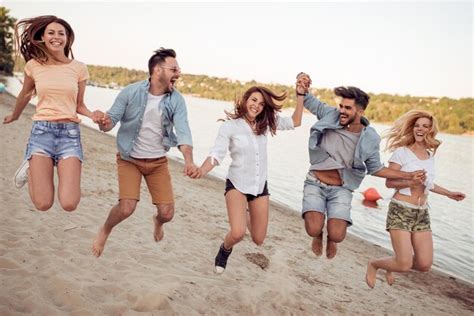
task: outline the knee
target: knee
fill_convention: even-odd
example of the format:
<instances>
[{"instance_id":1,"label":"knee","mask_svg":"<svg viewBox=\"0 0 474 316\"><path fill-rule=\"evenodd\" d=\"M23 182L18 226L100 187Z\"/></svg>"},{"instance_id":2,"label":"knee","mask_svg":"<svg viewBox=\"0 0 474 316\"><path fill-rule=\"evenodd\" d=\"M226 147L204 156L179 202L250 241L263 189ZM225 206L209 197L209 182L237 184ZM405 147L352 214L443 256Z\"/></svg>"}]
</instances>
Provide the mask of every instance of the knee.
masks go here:
<instances>
[{"instance_id":1,"label":"knee","mask_svg":"<svg viewBox=\"0 0 474 316\"><path fill-rule=\"evenodd\" d=\"M231 230L230 235L231 239L236 243L240 242L244 238L245 234L245 230L237 229L233 229L235 230ZM263 243L263 240L262 241Z\"/></svg>"},{"instance_id":2,"label":"knee","mask_svg":"<svg viewBox=\"0 0 474 316\"><path fill-rule=\"evenodd\" d=\"M126 218L133 214L136 208L136 203L126 203L128 202L122 203L122 200L119 204L119 209L121 217Z\"/></svg>"},{"instance_id":3,"label":"knee","mask_svg":"<svg viewBox=\"0 0 474 316\"><path fill-rule=\"evenodd\" d=\"M62 207L64 211L71 212L76 210L78 205L78 203L61 203L61 207Z\"/></svg>"},{"instance_id":4,"label":"knee","mask_svg":"<svg viewBox=\"0 0 474 316\"><path fill-rule=\"evenodd\" d=\"M422 263L418 263L415 268L417 271L424 272L429 272L431 270L432 262L420 262Z\"/></svg>"},{"instance_id":5,"label":"knee","mask_svg":"<svg viewBox=\"0 0 474 316\"><path fill-rule=\"evenodd\" d=\"M67 200L66 201L60 200L60 204L64 211L71 212L76 210L79 203L79 201Z\"/></svg>"},{"instance_id":6,"label":"knee","mask_svg":"<svg viewBox=\"0 0 474 316\"><path fill-rule=\"evenodd\" d=\"M397 262L400 270L402 271L400 272L406 272L410 271L413 265L413 258L408 257L406 258L397 258Z\"/></svg>"},{"instance_id":7,"label":"knee","mask_svg":"<svg viewBox=\"0 0 474 316\"><path fill-rule=\"evenodd\" d=\"M36 209L40 211L45 211L49 210L52 206L53 205L53 201L39 200L41 201L33 201L34 204Z\"/></svg>"},{"instance_id":8,"label":"knee","mask_svg":"<svg viewBox=\"0 0 474 316\"><path fill-rule=\"evenodd\" d=\"M339 231L335 232L333 231L329 231L328 234L328 238L332 241L336 243L340 243L341 242L345 239L345 235L346 235L345 231Z\"/></svg>"},{"instance_id":9,"label":"knee","mask_svg":"<svg viewBox=\"0 0 474 316\"><path fill-rule=\"evenodd\" d=\"M168 222L172 220L174 216L174 205L167 205L165 206L159 206L158 209L158 216L159 220L161 223L165 223Z\"/></svg>"},{"instance_id":10,"label":"knee","mask_svg":"<svg viewBox=\"0 0 474 316\"><path fill-rule=\"evenodd\" d=\"M252 240L257 246L261 246L263 244L265 237L266 236L252 236Z\"/></svg>"},{"instance_id":11,"label":"knee","mask_svg":"<svg viewBox=\"0 0 474 316\"><path fill-rule=\"evenodd\" d=\"M322 233L324 223L322 222L316 221L312 221L312 220L305 217L305 228L308 235L312 237L316 237L321 235Z\"/></svg>"}]
</instances>

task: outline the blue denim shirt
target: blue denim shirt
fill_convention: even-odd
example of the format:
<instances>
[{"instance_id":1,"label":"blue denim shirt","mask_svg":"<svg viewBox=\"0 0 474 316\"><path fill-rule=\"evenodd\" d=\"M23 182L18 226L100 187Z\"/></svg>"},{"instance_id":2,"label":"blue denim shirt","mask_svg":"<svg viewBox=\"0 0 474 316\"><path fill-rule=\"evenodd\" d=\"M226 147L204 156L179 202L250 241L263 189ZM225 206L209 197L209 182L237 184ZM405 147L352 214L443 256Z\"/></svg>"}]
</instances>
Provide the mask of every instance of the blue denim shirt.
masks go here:
<instances>
[{"instance_id":1,"label":"blue denim shirt","mask_svg":"<svg viewBox=\"0 0 474 316\"><path fill-rule=\"evenodd\" d=\"M364 126L355 150L353 161L352 169L343 169L342 173L343 187L353 191L359 187L366 173L373 174L378 172L384 167L380 160L380 155L379 151L380 143L380 138L375 129L369 126L369 121L363 116L361 122ZM310 128L309 147L309 156L311 165L324 161L330 156L325 149L320 147L320 143L325 130L330 129L339 129L344 127L339 124L339 111L338 109L320 101L312 95L308 93L304 99L304 107L316 116L319 120Z\"/></svg>"},{"instance_id":2,"label":"blue denim shirt","mask_svg":"<svg viewBox=\"0 0 474 316\"><path fill-rule=\"evenodd\" d=\"M121 124L117 134L117 147L123 159L130 160L130 153L137 138L140 130L146 106L148 93L150 84L148 80L144 80L129 85L122 90L115 99L114 103L107 113L110 117L114 127L119 121ZM174 90L172 92L165 95L159 105L162 112L162 123L163 139L162 144L167 152L172 147L183 145L187 145L192 146L192 137L188 122L186 105L183 97L178 91ZM174 127L176 131L176 135L173 129Z\"/></svg>"}]
</instances>

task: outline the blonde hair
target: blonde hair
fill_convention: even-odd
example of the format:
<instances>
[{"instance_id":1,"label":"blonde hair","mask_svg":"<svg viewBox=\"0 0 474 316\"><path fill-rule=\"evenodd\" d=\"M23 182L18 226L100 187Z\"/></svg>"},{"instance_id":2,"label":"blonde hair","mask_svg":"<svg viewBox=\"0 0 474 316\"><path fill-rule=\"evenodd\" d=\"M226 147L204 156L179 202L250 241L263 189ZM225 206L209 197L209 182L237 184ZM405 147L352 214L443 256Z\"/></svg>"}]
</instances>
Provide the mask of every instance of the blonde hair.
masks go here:
<instances>
[{"instance_id":1,"label":"blonde hair","mask_svg":"<svg viewBox=\"0 0 474 316\"><path fill-rule=\"evenodd\" d=\"M395 121L393 126L383 137L387 139L386 150L393 151L400 147L412 145L415 141L413 130L416 122L420 118L428 118L431 122L431 127L428 133L424 137L427 149L430 152L434 155L441 142L435 138L438 132L438 124L436 118L431 113L418 110L411 110L403 115Z\"/></svg>"}]
</instances>

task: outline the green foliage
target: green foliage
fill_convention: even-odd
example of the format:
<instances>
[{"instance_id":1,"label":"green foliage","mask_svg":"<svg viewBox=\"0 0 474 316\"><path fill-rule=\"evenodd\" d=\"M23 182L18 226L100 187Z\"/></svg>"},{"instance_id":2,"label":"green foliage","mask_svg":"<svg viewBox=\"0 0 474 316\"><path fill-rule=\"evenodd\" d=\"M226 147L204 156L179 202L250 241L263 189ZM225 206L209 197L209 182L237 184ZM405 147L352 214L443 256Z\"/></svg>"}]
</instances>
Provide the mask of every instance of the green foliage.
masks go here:
<instances>
[{"instance_id":1,"label":"green foliage","mask_svg":"<svg viewBox=\"0 0 474 316\"><path fill-rule=\"evenodd\" d=\"M0 71L8 75L12 75L14 66L13 55L13 45L14 37L13 32L16 19L10 16L9 15L9 10L2 6L0 9Z\"/></svg>"},{"instance_id":2,"label":"green foliage","mask_svg":"<svg viewBox=\"0 0 474 316\"><path fill-rule=\"evenodd\" d=\"M437 118L441 131L456 134L474 131L474 98L453 99L447 98L404 96L384 94L370 94L370 103L365 112L365 116L371 121L389 124L408 111L414 109L429 111ZM278 93L286 92L288 96L283 107L293 107L297 104L293 86L289 86L277 84L265 84L254 81L246 82L224 78L211 77L203 75L182 74L177 84L178 90L182 93L204 98L228 101L234 101L253 85L263 85ZM134 82L148 78L148 72L120 67L88 66L90 76L89 85L118 89ZM314 89L310 91L322 101L333 105L337 105L337 99L332 90L328 89Z\"/></svg>"}]
</instances>

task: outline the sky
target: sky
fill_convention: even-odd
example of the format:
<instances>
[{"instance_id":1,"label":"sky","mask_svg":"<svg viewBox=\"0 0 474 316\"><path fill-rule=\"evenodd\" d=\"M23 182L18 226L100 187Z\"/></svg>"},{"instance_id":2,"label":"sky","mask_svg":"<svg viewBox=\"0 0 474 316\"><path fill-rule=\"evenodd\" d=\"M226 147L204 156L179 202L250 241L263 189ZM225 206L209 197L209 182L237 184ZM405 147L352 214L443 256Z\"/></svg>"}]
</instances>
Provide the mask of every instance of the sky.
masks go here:
<instances>
[{"instance_id":1,"label":"sky","mask_svg":"<svg viewBox=\"0 0 474 316\"><path fill-rule=\"evenodd\" d=\"M301 71L309 73L313 80L313 87L330 88L342 85L358 86L367 92L419 96L473 97L473 2L386 1L359 2L355 1L337 2L183 2L133 1L83 2L65 0L58 2L0 0L0 4L10 9L10 15L18 19L50 14L63 18L71 24L77 37L72 50L76 59L91 65L118 66L146 70L148 59L158 47L175 48L183 73L207 75L245 81L255 80L264 83L294 84L296 75Z\"/></svg>"}]
</instances>

